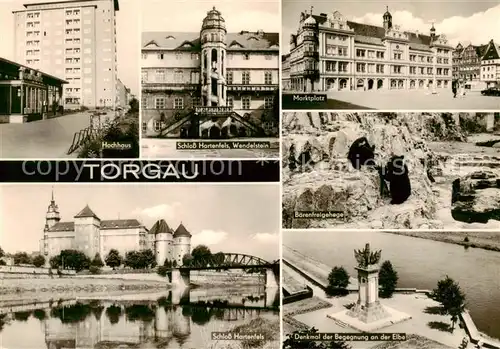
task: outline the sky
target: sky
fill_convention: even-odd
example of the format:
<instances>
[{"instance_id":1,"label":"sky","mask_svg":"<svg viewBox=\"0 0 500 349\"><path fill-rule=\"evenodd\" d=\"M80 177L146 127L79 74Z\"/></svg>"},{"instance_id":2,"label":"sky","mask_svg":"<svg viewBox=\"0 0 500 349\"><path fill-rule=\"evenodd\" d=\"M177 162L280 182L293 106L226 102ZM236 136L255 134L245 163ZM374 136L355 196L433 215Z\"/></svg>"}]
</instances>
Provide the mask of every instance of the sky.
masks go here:
<instances>
[{"instance_id":1,"label":"sky","mask_svg":"<svg viewBox=\"0 0 500 349\"><path fill-rule=\"evenodd\" d=\"M437 34L445 34L453 46L460 43L486 44L492 39L500 43L500 0L481 1L459 0L442 0L438 1L422 0L397 0L353 0L345 1L310 0L306 2L302 0L283 0L282 10L283 26L282 40L283 44L282 51L285 53L289 52L289 39L291 34L297 31L300 12L309 11L313 5L313 14L331 13L337 10L349 20L379 26L383 25L382 16L388 6L393 19L393 25L400 25L402 29L429 34L433 22L436 29Z\"/></svg>"},{"instance_id":2,"label":"sky","mask_svg":"<svg viewBox=\"0 0 500 349\"><path fill-rule=\"evenodd\" d=\"M73 217L88 204L93 211L101 220L119 219L137 219L149 229L159 219L164 219L171 228L176 229L181 222L192 233L192 249L199 244L206 244L214 253L219 251L250 254L271 261L279 258L279 229L281 224L280 211L280 186L275 184L172 185L148 184L121 185L95 184L54 184L54 197L60 213L61 221L74 221ZM33 252L39 250L39 241L43 236L46 212L51 198L52 184L43 184L7 185L0 185L0 245L4 251L11 253L19 251Z\"/></svg>"},{"instance_id":3,"label":"sky","mask_svg":"<svg viewBox=\"0 0 500 349\"><path fill-rule=\"evenodd\" d=\"M119 0L120 10L116 13L117 53L118 77L126 86L130 88L132 94L138 95L140 86L139 74L140 46L140 1L134 0ZM23 4L29 3L50 2L54 2L54 0L0 0L0 56L14 61L14 44L13 40L14 22L14 16L11 11L24 9Z\"/></svg>"},{"instance_id":4,"label":"sky","mask_svg":"<svg viewBox=\"0 0 500 349\"><path fill-rule=\"evenodd\" d=\"M262 30L265 32L280 32L280 4L279 0L259 0L255 1L243 0L193 0L189 1L181 0L142 0L142 31L200 32L202 22L208 11L214 7L221 12L222 16L225 20L226 26L228 32L238 32L244 30L253 31Z\"/></svg>"}]
</instances>

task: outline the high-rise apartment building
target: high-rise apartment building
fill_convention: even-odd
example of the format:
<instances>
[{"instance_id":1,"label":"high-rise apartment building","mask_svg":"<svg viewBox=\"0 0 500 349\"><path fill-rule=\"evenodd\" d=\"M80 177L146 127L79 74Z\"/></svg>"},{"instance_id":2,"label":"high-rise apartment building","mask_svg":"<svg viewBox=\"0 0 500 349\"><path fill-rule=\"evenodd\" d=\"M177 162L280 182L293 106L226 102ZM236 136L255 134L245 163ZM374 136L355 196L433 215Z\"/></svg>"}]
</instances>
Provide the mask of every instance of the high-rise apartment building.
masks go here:
<instances>
[{"instance_id":1,"label":"high-rise apartment building","mask_svg":"<svg viewBox=\"0 0 500 349\"><path fill-rule=\"evenodd\" d=\"M116 13L119 9L118 0L69 0L24 5L24 10L14 12L15 20L14 40L16 61L38 70L44 71L67 81L63 93L63 104L66 109L75 109L83 106L91 108L100 107L115 107L117 87L116 38Z\"/></svg>"}]
</instances>

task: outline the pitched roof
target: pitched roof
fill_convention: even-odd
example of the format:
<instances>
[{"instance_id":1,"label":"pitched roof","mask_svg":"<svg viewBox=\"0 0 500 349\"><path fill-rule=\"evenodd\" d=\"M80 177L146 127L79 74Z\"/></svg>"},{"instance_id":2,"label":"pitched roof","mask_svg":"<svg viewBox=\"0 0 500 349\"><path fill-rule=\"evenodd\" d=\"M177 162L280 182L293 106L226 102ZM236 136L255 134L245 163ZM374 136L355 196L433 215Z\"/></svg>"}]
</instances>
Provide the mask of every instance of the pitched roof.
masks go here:
<instances>
[{"instance_id":1,"label":"pitched roof","mask_svg":"<svg viewBox=\"0 0 500 349\"><path fill-rule=\"evenodd\" d=\"M164 219L160 219L162 220L158 220L152 227L149 232L151 234L168 233L172 233L172 230L168 225Z\"/></svg>"},{"instance_id":2,"label":"pitched roof","mask_svg":"<svg viewBox=\"0 0 500 349\"><path fill-rule=\"evenodd\" d=\"M199 51L201 50L200 33L172 32L142 32L142 48L161 49ZM253 32L244 31L236 33L226 33L227 50L238 50L242 51L251 50L279 50L279 33Z\"/></svg>"},{"instance_id":3,"label":"pitched roof","mask_svg":"<svg viewBox=\"0 0 500 349\"><path fill-rule=\"evenodd\" d=\"M176 230L175 231L173 237L183 237L181 236L191 237L191 234L190 234L182 223L180 223L180 224Z\"/></svg>"},{"instance_id":4,"label":"pitched roof","mask_svg":"<svg viewBox=\"0 0 500 349\"><path fill-rule=\"evenodd\" d=\"M486 45L474 46L476 53L479 57L481 57L485 54L488 47L488 44L484 44Z\"/></svg>"},{"instance_id":5,"label":"pitched roof","mask_svg":"<svg viewBox=\"0 0 500 349\"><path fill-rule=\"evenodd\" d=\"M116 220L105 220L101 221L100 229L121 229L134 228L138 228L142 227L142 224L136 219L120 219Z\"/></svg>"},{"instance_id":6,"label":"pitched roof","mask_svg":"<svg viewBox=\"0 0 500 349\"><path fill-rule=\"evenodd\" d=\"M491 40L486 49L482 58L483 60L498 59L500 56L500 47L499 47Z\"/></svg>"},{"instance_id":7,"label":"pitched roof","mask_svg":"<svg viewBox=\"0 0 500 349\"><path fill-rule=\"evenodd\" d=\"M47 231L51 232L68 231L74 231L74 222L59 222L55 224Z\"/></svg>"},{"instance_id":8,"label":"pitched roof","mask_svg":"<svg viewBox=\"0 0 500 349\"><path fill-rule=\"evenodd\" d=\"M385 36L385 28L377 26L366 24L349 21L347 21L347 25L354 30L355 37L354 38L356 42L377 45L383 45L383 39ZM429 35L419 34L411 32L405 32L409 38L409 45L410 49L419 50L430 51L431 38ZM313 15L319 25L323 24L327 21L327 17L319 15ZM438 34L435 38L439 38Z\"/></svg>"},{"instance_id":9,"label":"pitched roof","mask_svg":"<svg viewBox=\"0 0 500 349\"><path fill-rule=\"evenodd\" d=\"M78 214L73 217L76 218L93 217L99 219L99 217L92 211L88 205L86 205Z\"/></svg>"},{"instance_id":10,"label":"pitched roof","mask_svg":"<svg viewBox=\"0 0 500 349\"><path fill-rule=\"evenodd\" d=\"M138 220L134 219L122 219L118 220L102 220L100 225L100 229L118 229L139 228L143 226ZM49 230L49 232L70 231L74 231L74 227L75 223L73 222L59 222L52 226Z\"/></svg>"}]
</instances>

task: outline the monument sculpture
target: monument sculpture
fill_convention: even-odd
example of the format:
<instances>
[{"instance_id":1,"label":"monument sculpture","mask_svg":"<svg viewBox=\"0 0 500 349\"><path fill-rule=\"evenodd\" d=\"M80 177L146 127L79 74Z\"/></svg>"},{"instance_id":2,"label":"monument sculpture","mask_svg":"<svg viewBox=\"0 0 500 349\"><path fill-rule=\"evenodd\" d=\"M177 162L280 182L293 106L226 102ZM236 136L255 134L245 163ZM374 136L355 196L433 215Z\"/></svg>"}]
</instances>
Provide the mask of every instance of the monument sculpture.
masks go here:
<instances>
[{"instance_id":1,"label":"monument sculpture","mask_svg":"<svg viewBox=\"0 0 500 349\"><path fill-rule=\"evenodd\" d=\"M379 299L379 263L381 259L381 250L376 251L372 251L368 242L362 250L354 250L354 255L357 262L356 268L358 276L358 298L356 303L348 309L332 314L326 316L335 321L340 327L344 327L348 326L357 330L365 332L369 332L401 322L412 317L404 313L388 307L382 304Z\"/></svg>"},{"instance_id":2,"label":"monument sculpture","mask_svg":"<svg viewBox=\"0 0 500 349\"><path fill-rule=\"evenodd\" d=\"M355 268L358 273L358 281L359 285L358 292L358 300L354 307L351 308L347 315L354 317L365 323L376 321L389 317L390 315L381 304L379 300L379 269L378 264L381 258L381 250L372 252L368 243L363 250L355 250L354 253L358 266Z\"/></svg>"}]
</instances>

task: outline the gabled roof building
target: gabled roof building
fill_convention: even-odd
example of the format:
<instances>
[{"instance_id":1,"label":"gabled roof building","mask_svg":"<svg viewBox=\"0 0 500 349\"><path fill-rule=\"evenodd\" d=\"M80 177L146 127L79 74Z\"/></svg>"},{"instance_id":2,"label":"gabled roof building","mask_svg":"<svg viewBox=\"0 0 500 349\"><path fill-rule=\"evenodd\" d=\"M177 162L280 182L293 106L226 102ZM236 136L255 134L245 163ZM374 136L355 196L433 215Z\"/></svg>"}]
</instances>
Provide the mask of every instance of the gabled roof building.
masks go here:
<instances>
[{"instance_id":1,"label":"gabled roof building","mask_svg":"<svg viewBox=\"0 0 500 349\"><path fill-rule=\"evenodd\" d=\"M312 13L302 12L299 19L299 28L290 38L290 52L286 64L290 66L290 80L288 84L293 91L305 91L403 89L428 89L451 88L452 72L452 49L445 35L438 35L433 24L428 34L403 30L398 25L394 25L392 16L388 9L381 18L382 27L349 21L338 11L328 14L323 13L316 15Z\"/></svg>"}]
</instances>

